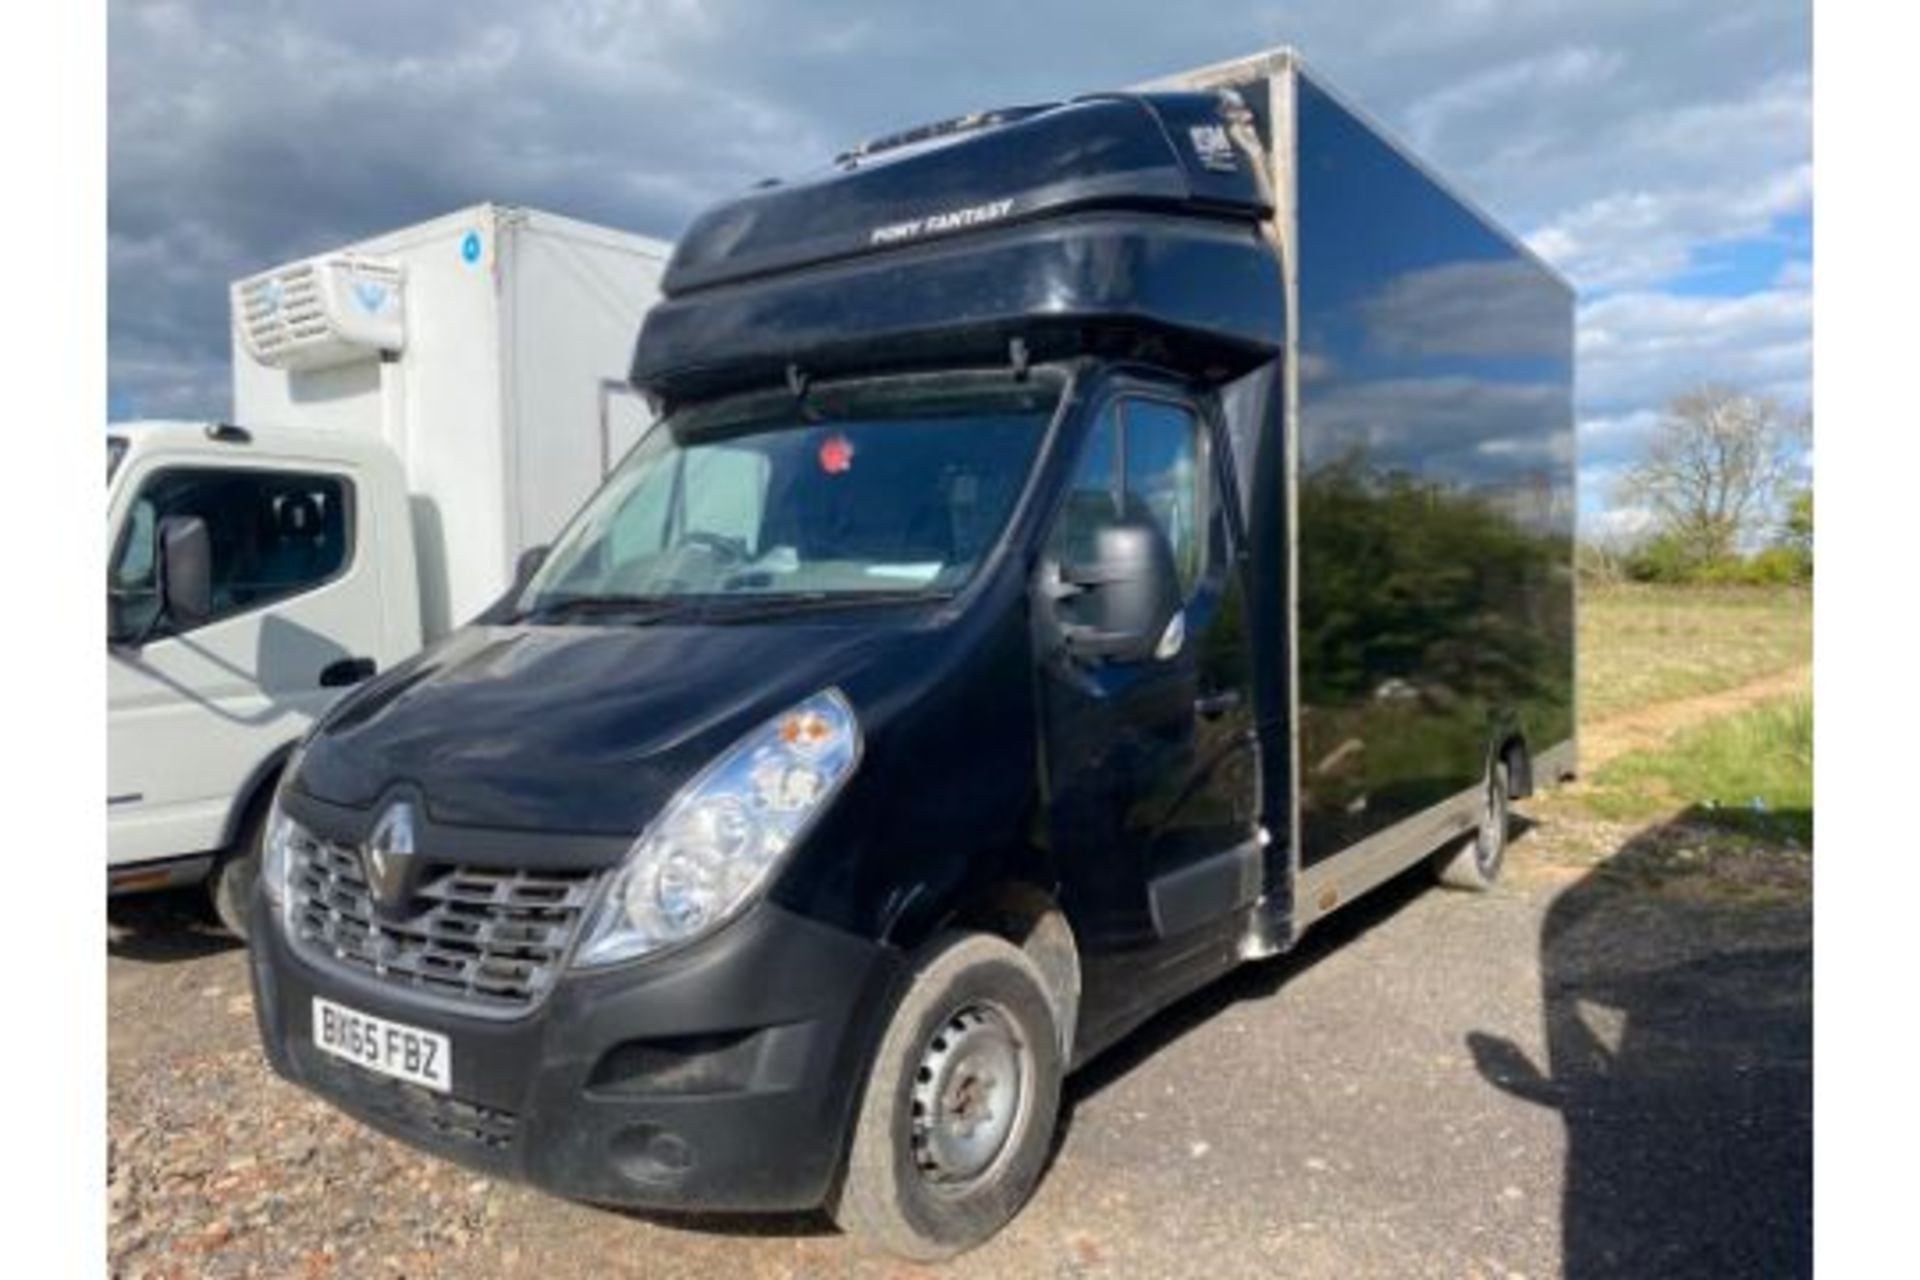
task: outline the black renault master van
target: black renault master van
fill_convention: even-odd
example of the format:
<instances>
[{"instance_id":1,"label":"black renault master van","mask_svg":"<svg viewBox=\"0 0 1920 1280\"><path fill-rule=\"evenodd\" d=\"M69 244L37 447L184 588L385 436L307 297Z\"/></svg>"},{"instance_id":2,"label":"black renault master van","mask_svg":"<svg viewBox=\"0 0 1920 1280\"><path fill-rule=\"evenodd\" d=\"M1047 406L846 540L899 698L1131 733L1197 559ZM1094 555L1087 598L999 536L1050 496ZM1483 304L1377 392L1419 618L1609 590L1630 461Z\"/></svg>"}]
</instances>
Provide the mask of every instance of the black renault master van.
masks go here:
<instances>
[{"instance_id":1,"label":"black renault master van","mask_svg":"<svg viewBox=\"0 0 1920 1280\"><path fill-rule=\"evenodd\" d=\"M605 1204L759 1211L827 1205L842 1224L903 1255L935 1259L983 1241L1015 1213L1042 1174L1066 1075L1166 1004L1244 960L1284 950L1315 920L1418 861L1479 887L1500 870L1509 799L1573 767L1571 300L1561 281L1279 54L1195 75L1182 90L1097 96L950 121L850 151L821 179L764 188L709 212L681 240L631 370L662 416L537 565L491 612L339 704L289 764L272 816L253 932L258 1020L275 1069L379 1129L469 1165Z\"/></svg>"}]
</instances>

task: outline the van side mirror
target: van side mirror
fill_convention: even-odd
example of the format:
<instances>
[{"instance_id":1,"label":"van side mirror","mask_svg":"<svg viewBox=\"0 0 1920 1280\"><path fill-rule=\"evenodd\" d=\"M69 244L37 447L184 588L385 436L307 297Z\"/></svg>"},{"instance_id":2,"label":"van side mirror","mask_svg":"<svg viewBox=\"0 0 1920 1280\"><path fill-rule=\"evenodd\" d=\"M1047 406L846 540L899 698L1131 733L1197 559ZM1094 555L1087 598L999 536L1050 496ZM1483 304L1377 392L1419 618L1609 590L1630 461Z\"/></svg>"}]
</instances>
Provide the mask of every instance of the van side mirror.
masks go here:
<instances>
[{"instance_id":1,"label":"van side mirror","mask_svg":"<svg viewBox=\"0 0 1920 1280\"><path fill-rule=\"evenodd\" d=\"M165 615L179 628L191 627L205 621L211 614L211 550L209 533L205 521L199 516L171 516L162 519L157 530L159 545L160 596Z\"/></svg>"},{"instance_id":2,"label":"van side mirror","mask_svg":"<svg viewBox=\"0 0 1920 1280\"><path fill-rule=\"evenodd\" d=\"M1058 560L1051 565L1046 593L1054 603L1055 618L1066 650L1078 658L1113 661L1142 661L1154 655L1163 635L1183 604L1174 552L1162 529L1150 519L1130 518L1103 524L1094 533L1090 556Z\"/></svg>"}]
</instances>

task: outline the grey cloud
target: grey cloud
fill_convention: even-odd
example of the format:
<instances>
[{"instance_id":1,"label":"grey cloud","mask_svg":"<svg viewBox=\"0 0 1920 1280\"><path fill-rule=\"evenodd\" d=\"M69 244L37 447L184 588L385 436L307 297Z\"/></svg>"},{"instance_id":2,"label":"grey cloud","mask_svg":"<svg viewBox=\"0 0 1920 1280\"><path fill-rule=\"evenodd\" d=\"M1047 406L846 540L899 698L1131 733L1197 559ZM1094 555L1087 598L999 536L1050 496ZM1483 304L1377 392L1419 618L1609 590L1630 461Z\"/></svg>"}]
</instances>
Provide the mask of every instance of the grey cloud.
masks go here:
<instances>
[{"instance_id":1,"label":"grey cloud","mask_svg":"<svg viewBox=\"0 0 1920 1280\"><path fill-rule=\"evenodd\" d=\"M1609 200L1647 197L1654 225L1635 245L1680 227L1647 271L1704 242L1749 231L1752 222L1717 215L1721 193L1758 190L1805 162L1809 144L1794 104L1804 104L1810 28L1806 4L1615 0L1583 6L1479 0L1381 10L1326 0L1279 8L1124 0L1093 6L987 0L960 7L824 0L802 6L768 0L409 4L380 0L214 0L190 5L109 0L109 378L119 404L138 412L219 413L227 409L225 281L242 273L486 198L522 202L671 238L698 208L763 176L804 173L855 140L917 120L1129 83L1280 43L1295 43L1341 90L1419 142L1423 154L1518 231L1577 237L1574 265L1625 252L1595 238ZM1600 357L1612 397L1662 394L1661 378L1686 375L1652 350L1643 358Z\"/></svg>"},{"instance_id":2,"label":"grey cloud","mask_svg":"<svg viewBox=\"0 0 1920 1280\"><path fill-rule=\"evenodd\" d=\"M1650 292L1610 295L1581 306L1577 363L1582 406L1589 414L1614 416L1658 405L1674 392L1704 380L1724 382L1801 405L1810 398L1812 295L1806 285L1786 285L1737 297L1689 297Z\"/></svg>"}]
</instances>

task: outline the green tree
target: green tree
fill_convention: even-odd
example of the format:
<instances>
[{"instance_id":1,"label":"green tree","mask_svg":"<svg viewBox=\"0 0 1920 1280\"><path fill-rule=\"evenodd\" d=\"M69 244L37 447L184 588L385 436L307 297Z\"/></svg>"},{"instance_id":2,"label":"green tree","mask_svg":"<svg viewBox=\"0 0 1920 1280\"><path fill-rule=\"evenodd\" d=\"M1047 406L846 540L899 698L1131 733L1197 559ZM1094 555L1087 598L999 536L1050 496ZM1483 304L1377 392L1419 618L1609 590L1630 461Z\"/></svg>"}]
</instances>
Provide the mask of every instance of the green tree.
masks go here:
<instances>
[{"instance_id":1,"label":"green tree","mask_svg":"<svg viewBox=\"0 0 1920 1280\"><path fill-rule=\"evenodd\" d=\"M1814 493L1810 485L1796 492L1790 500L1780 536L1779 547L1793 556L1800 570L1800 577L1810 579L1813 573L1814 539Z\"/></svg>"},{"instance_id":2,"label":"green tree","mask_svg":"<svg viewBox=\"0 0 1920 1280\"><path fill-rule=\"evenodd\" d=\"M1794 414L1773 397L1751 395L1723 385L1707 384L1671 398L1641 460L1629 469L1620 486L1623 501L1651 510L1657 522L1658 555L1664 564L1689 566L1697 574L1738 559L1741 548L1763 533L1796 470L1810 430L1806 416Z\"/></svg>"}]
</instances>

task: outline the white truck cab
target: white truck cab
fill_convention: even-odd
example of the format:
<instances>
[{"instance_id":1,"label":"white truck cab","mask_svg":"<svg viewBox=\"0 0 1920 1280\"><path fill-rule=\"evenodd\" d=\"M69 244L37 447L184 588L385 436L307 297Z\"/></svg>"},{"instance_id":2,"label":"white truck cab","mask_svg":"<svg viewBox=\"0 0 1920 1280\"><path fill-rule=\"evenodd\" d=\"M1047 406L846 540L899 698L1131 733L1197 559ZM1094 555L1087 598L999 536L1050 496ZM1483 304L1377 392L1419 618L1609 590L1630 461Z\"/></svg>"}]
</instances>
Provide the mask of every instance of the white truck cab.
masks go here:
<instances>
[{"instance_id":1,"label":"white truck cab","mask_svg":"<svg viewBox=\"0 0 1920 1280\"><path fill-rule=\"evenodd\" d=\"M469 619L510 586L521 554L548 541L652 421L626 379L633 343L671 246L533 210L487 204L251 276L232 286L234 423L188 421L113 423L108 430L108 773L109 893L164 888L210 877L214 903L227 927L242 933L259 832L280 767L315 718L341 693Z\"/></svg>"},{"instance_id":2,"label":"white truck cab","mask_svg":"<svg viewBox=\"0 0 1920 1280\"><path fill-rule=\"evenodd\" d=\"M397 459L379 438L302 428L242 429L205 423L157 422L116 426L108 436L118 460L109 484L108 521L113 530L108 581L109 856L115 888L157 887L203 876L250 816L235 800L256 790L314 718L342 690L415 651L422 639L407 485ZM201 520L210 552L208 609L201 618L177 619L163 606L161 531L189 518Z\"/></svg>"}]
</instances>

